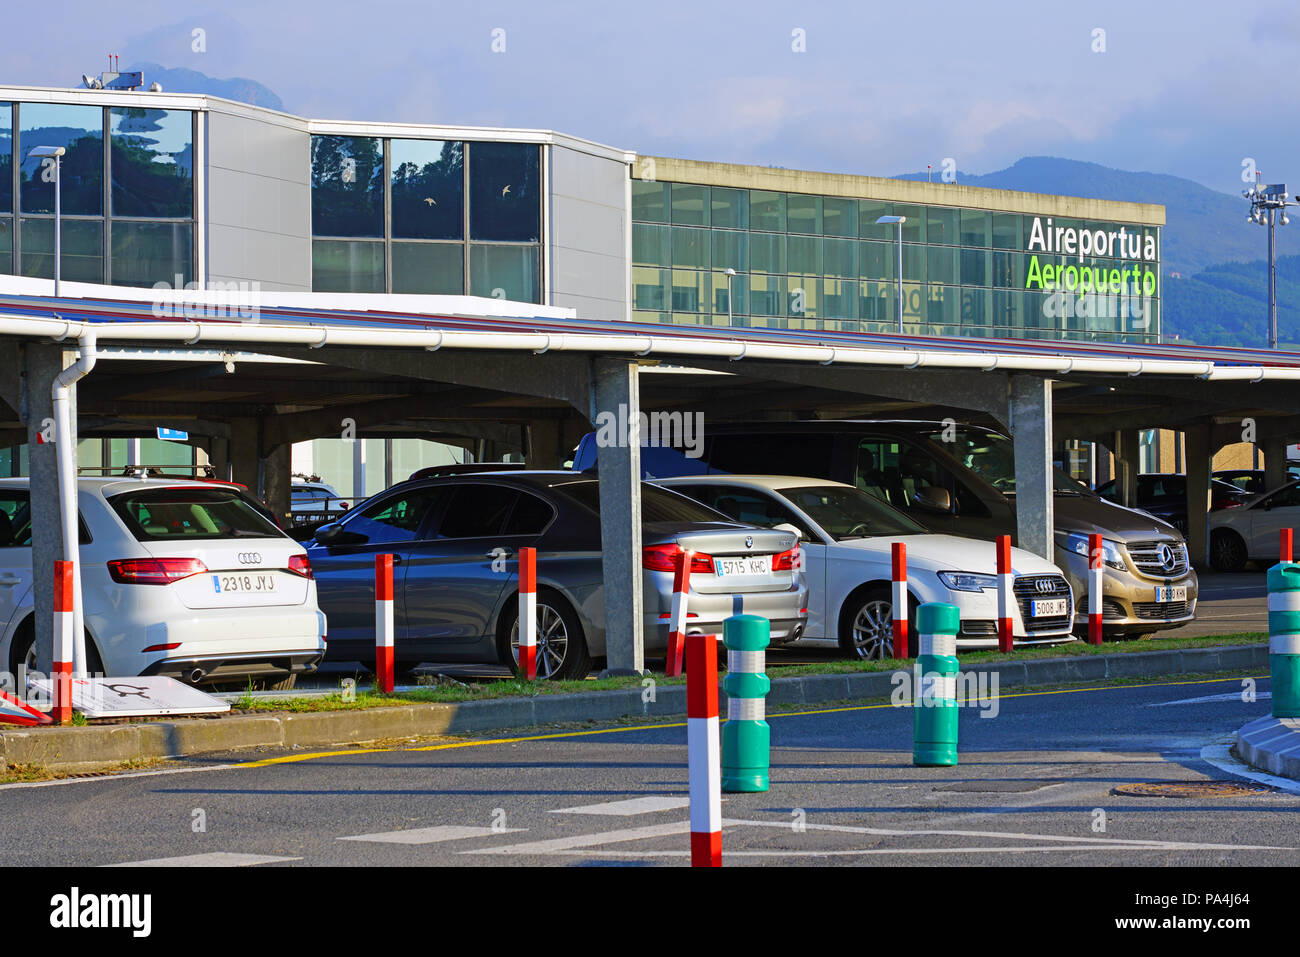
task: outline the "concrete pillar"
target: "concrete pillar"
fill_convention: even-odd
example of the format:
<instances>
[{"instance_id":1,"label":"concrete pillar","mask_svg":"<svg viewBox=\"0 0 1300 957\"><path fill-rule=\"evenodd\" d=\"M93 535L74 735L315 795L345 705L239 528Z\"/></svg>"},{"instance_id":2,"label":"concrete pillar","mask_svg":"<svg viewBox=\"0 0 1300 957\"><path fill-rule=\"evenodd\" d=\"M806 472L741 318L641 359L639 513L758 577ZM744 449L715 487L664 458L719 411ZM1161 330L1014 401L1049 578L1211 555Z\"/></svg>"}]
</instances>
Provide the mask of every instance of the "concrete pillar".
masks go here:
<instances>
[{"instance_id":1,"label":"concrete pillar","mask_svg":"<svg viewBox=\"0 0 1300 957\"><path fill-rule=\"evenodd\" d=\"M76 352L58 344L27 343L25 347L20 415L27 426L32 523L32 558L37 670L49 675L53 659L53 562L66 558L62 548L56 447L53 441L37 441L44 427L52 434L53 408L51 389L56 376L75 361ZM77 423L76 386L71 391L71 421L74 431Z\"/></svg>"},{"instance_id":2,"label":"concrete pillar","mask_svg":"<svg viewBox=\"0 0 1300 957\"><path fill-rule=\"evenodd\" d=\"M1210 427L1206 424L1187 428L1185 435L1187 469L1186 476L1188 524L1187 540L1190 559L1197 569L1206 567L1208 563L1208 513L1210 509L1212 458L1214 450L1211 445Z\"/></svg>"},{"instance_id":3,"label":"concrete pillar","mask_svg":"<svg viewBox=\"0 0 1300 957\"><path fill-rule=\"evenodd\" d=\"M616 441L600 445L598 453L607 668L611 674L644 672L640 458L640 441L628 441L627 423L638 421L640 412L638 368L635 362L612 359L593 359L591 377L594 386L590 419L599 431L602 423L615 422Z\"/></svg>"},{"instance_id":4,"label":"concrete pillar","mask_svg":"<svg viewBox=\"0 0 1300 957\"><path fill-rule=\"evenodd\" d=\"M291 510L291 486L292 482L291 445L285 444L274 447L263 456L263 476L264 486L262 497L266 504L279 519L283 527L287 528L292 521Z\"/></svg>"},{"instance_id":5,"label":"concrete pillar","mask_svg":"<svg viewBox=\"0 0 1300 957\"><path fill-rule=\"evenodd\" d=\"M526 428L527 447L525 453L525 461L527 469L559 469L566 458L568 450L562 443L562 419L539 419L530 421Z\"/></svg>"},{"instance_id":6,"label":"concrete pillar","mask_svg":"<svg viewBox=\"0 0 1300 957\"><path fill-rule=\"evenodd\" d=\"M1113 432L1112 449L1115 460L1115 469L1116 489L1120 503L1128 507L1134 507L1136 503L1136 477L1140 466L1139 433L1135 428Z\"/></svg>"},{"instance_id":7,"label":"concrete pillar","mask_svg":"<svg viewBox=\"0 0 1300 957\"><path fill-rule=\"evenodd\" d=\"M1272 490L1284 484L1287 479L1287 441L1283 438L1268 438L1261 442L1264 457L1265 485L1266 490Z\"/></svg>"},{"instance_id":8,"label":"concrete pillar","mask_svg":"<svg viewBox=\"0 0 1300 957\"><path fill-rule=\"evenodd\" d=\"M231 434L226 446L232 481L246 485L253 494L267 504L283 523L290 510L291 460L291 445L286 443L264 451L261 447L264 429L260 421L247 418L231 419L230 428ZM225 478L224 470L218 469L218 477ZM214 438L214 448L221 440Z\"/></svg>"},{"instance_id":9,"label":"concrete pillar","mask_svg":"<svg viewBox=\"0 0 1300 957\"><path fill-rule=\"evenodd\" d=\"M1054 560L1054 493L1052 419L1052 385L1050 380L1024 375L1015 375L1011 377L1010 425L1014 446L1016 489L1017 545L1049 560Z\"/></svg>"}]
</instances>

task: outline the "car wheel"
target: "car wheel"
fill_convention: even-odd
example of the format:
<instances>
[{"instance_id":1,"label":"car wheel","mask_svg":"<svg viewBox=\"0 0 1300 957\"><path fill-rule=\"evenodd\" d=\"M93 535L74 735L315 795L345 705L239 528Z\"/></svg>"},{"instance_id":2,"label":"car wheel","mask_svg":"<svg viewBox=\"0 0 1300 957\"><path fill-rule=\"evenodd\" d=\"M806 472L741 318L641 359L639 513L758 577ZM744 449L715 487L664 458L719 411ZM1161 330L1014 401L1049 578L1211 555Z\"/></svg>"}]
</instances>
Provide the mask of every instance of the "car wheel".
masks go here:
<instances>
[{"instance_id":1,"label":"car wheel","mask_svg":"<svg viewBox=\"0 0 1300 957\"><path fill-rule=\"evenodd\" d=\"M35 635L33 628L27 628L15 636L11 656L11 671L16 673L20 665L24 666L28 673L36 671ZM100 656L91 638L87 634L86 639L87 671L91 674L106 675Z\"/></svg>"},{"instance_id":2,"label":"car wheel","mask_svg":"<svg viewBox=\"0 0 1300 957\"><path fill-rule=\"evenodd\" d=\"M1246 565L1248 558L1245 542L1237 533L1228 529L1218 529L1211 535L1211 563L1215 570L1221 572L1240 572Z\"/></svg>"},{"instance_id":3,"label":"car wheel","mask_svg":"<svg viewBox=\"0 0 1300 957\"><path fill-rule=\"evenodd\" d=\"M536 602L536 613L538 630L536 656L538 678L552 680L571 680L584 678L590 672L591 662L582 628L577 616L567 601L555 593L538 591ZM518 675L519 663L518 608L516 604L511 615L509 631L505 633L502 658Z\"/></svg>"},{"instance_id":4,"label":"car wheel","mask_svg":"<svg viewBox=\"0 0 1300 957\"><path fill-rule=\"evenodd\" d=\"M876 586L853 595L845 604L840 616L839 643L841 650L847 657L858 660L880 660L893 656L893 605L891 588ZM909 601L909 652L914 653L915 615L914 603Z\"/></svg>"}]
</instances>

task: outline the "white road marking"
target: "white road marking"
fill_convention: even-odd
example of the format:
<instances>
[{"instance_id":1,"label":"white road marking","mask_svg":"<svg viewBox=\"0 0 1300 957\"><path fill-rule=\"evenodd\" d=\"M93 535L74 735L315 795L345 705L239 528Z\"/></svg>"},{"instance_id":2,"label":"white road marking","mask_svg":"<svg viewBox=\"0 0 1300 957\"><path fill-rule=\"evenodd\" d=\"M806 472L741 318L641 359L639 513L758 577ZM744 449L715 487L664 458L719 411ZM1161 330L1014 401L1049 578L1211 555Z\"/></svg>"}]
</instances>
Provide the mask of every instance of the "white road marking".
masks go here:
<instances>
[{"instance_id":1,"label":"white road marking","mask_svg":"<svg viewBox=\"0 0 1300 957\"><path fill-rule=\"evenodd\" d=\"M802 825L812 831L835 831L843 833L862 833L891 837L935 836L948 837L1003 837L1010 840L1061 841L1073 844L1089 844L1122 850L1128 848L1164 848L1168 850L1295 850L1295 848L1276 848L1270 845L1232 844L1198 844L1185 841L1164 841L1153 839L1130 839L1126 837L1086 837L1078 835L1057 835L1053 833L1030 833L1022 831L962 831L927 828L913 831L902 828L868 827L855 827L850 824L806 824ZM736 820L724 818L723 823L739 826L788 828L790 824L785 820ZM917 848L917 852L932 853L932 848ZM963 848L947 848L958 853Z\"/></svg>"},{"instance_id":2,"label":"white road marking","mask_svg":"<svg viewBox=\"0 0 1300 957\"><path fill-rule=\"evenodd\" d=\"M99 783L108 780L156 776L183 773L191 773L221 770L238 767L238 764L226 764L162 769L150 771L127 772L98 775L91 777L65 778L42 781L8 783L0 785L0 790L9 789L46 787L79 784Z\"/></svg>"},{"instance_id":3,"label":"white road marking","mask_svg":"<svg viewBox=\"0 0 1300 957\"><path fill-rule=\"evenodd\" d=\"M1049 845L1045 846L971 847L939 848L882 848L835 850L729 850L724 847L722 854L723 859L741 857L820 858L879 855L919 855L1068 852L1121 851L1157 851L1161 852L1203 850L1293 850L1289 848L1259 848L1244 846L1197 845L1193 844L1171 846L1153 844L1145 845L1106 847ZM566 850L551 852L556 855L593 857L628 858L689 857L689 850L628 851L587 851Z\"/></svg>"},{"instance_id":4,"label":"white road marking","mask_svg":"<svg viewBox=\"0 0 1300 957\"><path fill-rule=\"evenodd\" d=\"M237 867L302 860L298 857L285 857L225 852L213 852L184 856L127 862L103 866L108 867Z\"/></svg>"},{"instance_id":5,"label":"white road marking","mask_svg":"<svg viewBox=\"0 0 1300 957\"><path fill-rule=\"evenodd\" d=\"M1300 794L1300 782L1287 778L1277 776L1254 769L1231 753L1231 747L1235 736L1230 736L1203 748L1199 754L1202 760L1224 772L1284 791L1294 794Z\"/></svg>"},{"instance_id":6,"label":"white road marking","mask_svg":"<svg viewBox=\"0 0 1300 957\"><path fill-rule=\"evenodd\" d=\"M341 837L337 840L405 844L429 844L478 837L487 837L497 834L520 833L527 828L507 828L497 829L481 826L454 826L448 825Z\"/></svg>"},{"instance_id":7,"label":"white road marking","mask_svg":"<svg viewBox=\"0 0 1300 957\"><path fill-rule=\"evenodd\" d=\"M559 814L563 813L628 816L659 811L680 809L689 806L689 797L647 796L633 799L568 808L551 810L550 813Z\"/></svg>"},{"instance_id":8,"label":"white road marking","mask_svg":"<svg viewBox=\"0 0 1300 957\"><path fill-rule=\"evenodd\" d=\"M607 844L685 834L689 833L689 821L679 822L568 837L460 852L464 854L489 854L504 855L527 854L552 854L577 848L596 847Z\"/></svg>"},{"instance_id":9,"label":"white road marking","mask_svg":"<svg viewBox=\"0 0 1300 957\"><path fill-rule=\"evenodd\" d=\"M1155 702L1147 703L1146 707L1162 707L1187 704L1196 704L1227 701L1237 701L1243 703L1252 703L1243 701L1242 692L1234 692L1162 702ZM1255 693L1255 700L1271 700L1271 691L1260 691Z\"/></svg>"}]
</instances>

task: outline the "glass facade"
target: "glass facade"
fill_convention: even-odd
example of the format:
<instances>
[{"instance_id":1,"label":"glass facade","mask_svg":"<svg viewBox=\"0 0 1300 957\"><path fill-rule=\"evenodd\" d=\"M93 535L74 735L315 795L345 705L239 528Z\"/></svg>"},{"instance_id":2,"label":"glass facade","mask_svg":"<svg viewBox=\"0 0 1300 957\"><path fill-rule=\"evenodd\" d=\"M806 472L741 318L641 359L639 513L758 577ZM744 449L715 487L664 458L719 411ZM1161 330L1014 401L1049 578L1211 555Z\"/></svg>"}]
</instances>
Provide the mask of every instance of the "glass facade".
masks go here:
<instances>
[{"instance_id":1,"label":"glass facade","mask_svg":"<svg viewBox=\"0 0 1300 957\"><path fill-rule=\"evenodd\" d=\"M41 103L0 103L0 272L46 278L54 276L55 171L52 160L28 157L35 146L64 147L58 170L62 226L62 277L71 281L143 286L194 279L194 117L189 111Z\"/></svg>"},{"instance_id":2,"label":"glass facade","mask_svg":"<svg viewBox=\"0 0 1300 957\"><path fill-rule=\"evenodd\" d=\"M541 302L541 147L534 144L470 142L313 135L311 146L313 291L482 295L528 302Z\"/></svg>"},{"instance_id":3,"label":"glass facade","mask_svg":"<svg viewBox=\"0 0 1300 957\"><path fill-rule=\"evenodd\" d=\"M922 206L863 199L632 180L633 317L638 321L699 325L727 325L855 332L896 332L898 319L899 225L876 223L882 216L901 216L902 316L905 333L925 335L1159 341L1159 228L1117 223L1084 221L943 206ZM737 271L728 284L727 268Z\"/></svg>"}]
</instances>

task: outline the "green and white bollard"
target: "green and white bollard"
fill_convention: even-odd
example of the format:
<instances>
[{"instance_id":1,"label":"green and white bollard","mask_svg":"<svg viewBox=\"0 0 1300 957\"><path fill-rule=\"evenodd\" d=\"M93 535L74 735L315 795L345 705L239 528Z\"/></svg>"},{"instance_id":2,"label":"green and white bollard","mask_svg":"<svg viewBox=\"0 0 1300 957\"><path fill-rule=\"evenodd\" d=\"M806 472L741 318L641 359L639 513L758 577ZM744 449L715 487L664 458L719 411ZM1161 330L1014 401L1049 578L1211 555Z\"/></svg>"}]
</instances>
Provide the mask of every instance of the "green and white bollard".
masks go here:
<instances>
[{"instance_id":1,"label":"green and white bollard","mask_svg":"<svg viewBox=\"0 0 1300 957\"><path fill-rule=\"evenodd\" d=\"M770 621L757 615L740 614L724 620L724 644L727 649L727 674L721 683L728 697L727 722L722 726L721 745L722 791L730 793L745 792L764 792L769 789L770 749L770 727L765 720L765 698L772 685L765 671L765 650L770 642Z\"/></svg>"},{"instance_id":2,"label":"green and white bollard","mask_svg":"<svg viewBox=\"0 0 1300 957\"><path fill-rule=\"evenodd\" d=\"M913 762L915 766L949 766L958 764L958 709L956 691L959 663L956 654L956 638L960 625L959 611L956 606L944 603L923 603L917 609L917 626L919 634L918 654L914 673L917 677L914 690L914 745Z\"/></svg>"},{"instance_id":3,"label":"green and white bollard","mask_svg":"<svg viewBox=\"0 0 1300 957\"><path fill-rule=\"evenodd\" d=\"M1300 717L1300 563L1283 562L1269 568L1267 574L1272 716L1276 718Z\"/></svg>"}]
</instances>

